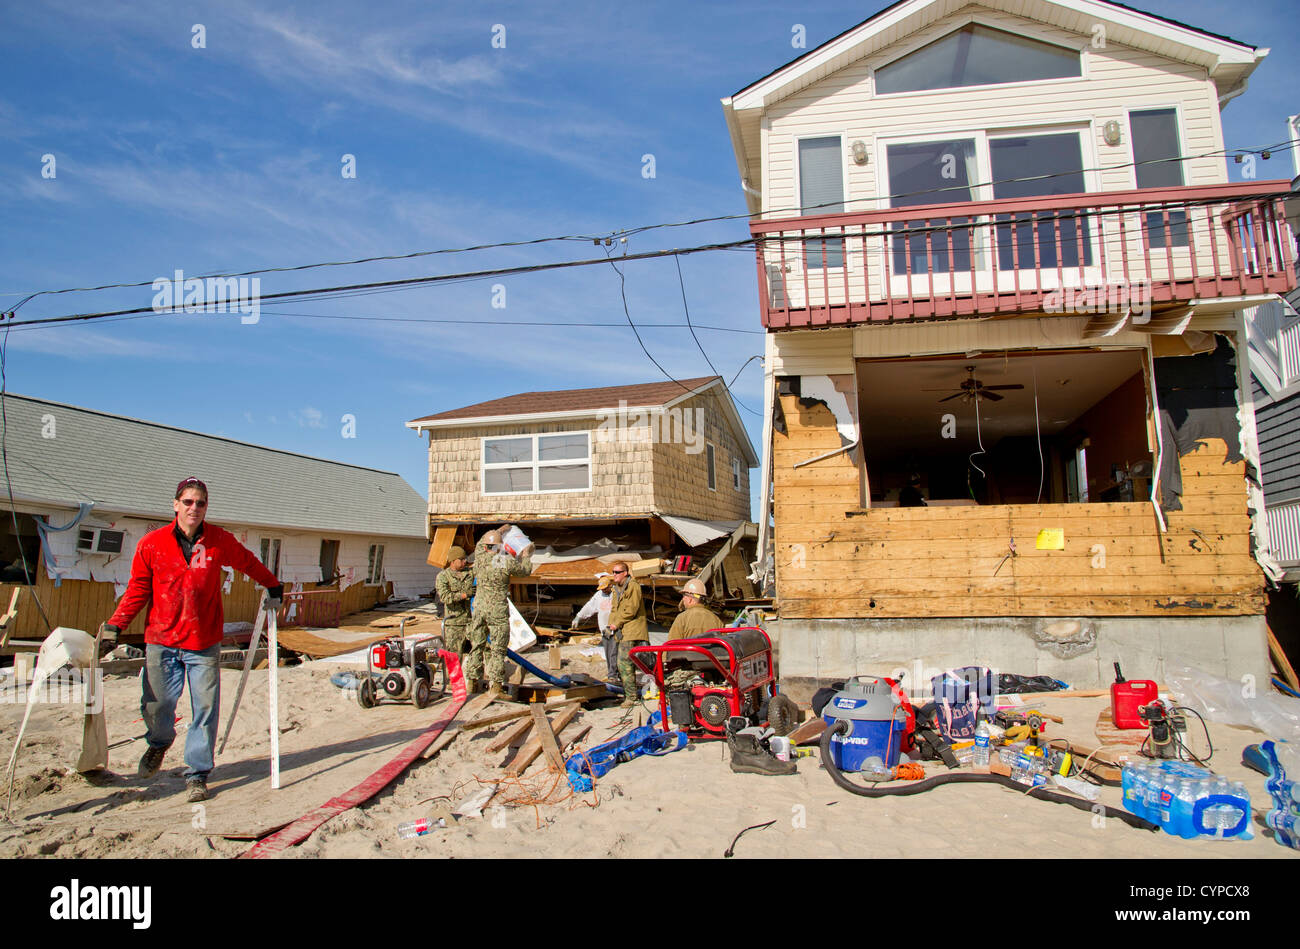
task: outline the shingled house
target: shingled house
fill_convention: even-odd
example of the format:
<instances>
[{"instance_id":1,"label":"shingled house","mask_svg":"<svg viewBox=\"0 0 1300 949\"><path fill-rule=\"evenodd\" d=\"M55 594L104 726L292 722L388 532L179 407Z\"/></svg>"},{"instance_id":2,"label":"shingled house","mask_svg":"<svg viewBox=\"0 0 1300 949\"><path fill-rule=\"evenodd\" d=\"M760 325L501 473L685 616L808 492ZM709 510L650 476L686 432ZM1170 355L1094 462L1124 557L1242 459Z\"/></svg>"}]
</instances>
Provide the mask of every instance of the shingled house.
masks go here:
<instances>
[{"instance_id":1,"label":"shingled house","mask_svg":"<svg viewBox=\"0 0 1300 949\"><path fill-rule=\"evenodd\" d=\"M93 630L110 615L129 578L135 546L145 533L169 523L175 484L185 476L199 476L211 490L210 521L231 531L299 596L287 604L285 620L296 625L333 625L340 616L385 601L392 592L414 595L430 593L436 573L426 562L422 498L397 474L293 453L50 401L9 394L5 397L7 477L12 487L14 513L0 516L1 610L18 588L17 615L6 628L12 653L14 640L39 640L49 632L40 607L51 625ZM248 578L231 573L224 588L226 623L253 620L262 590ZM144 613L126 631L127 640L143 633Z\"/></svg>"},{"instance_id":2,"label":"shingled house","mask_svg":"<svg viewBox=\"0 0 1300 949\"><path fill-rule=\"evenodd\" d=\"M733 564L726 572L709 571L721 594L744 588L745 563L756 533L750 518L750 470L760 462L722 378L715 376L646 384L517 394L412 419L407 426L428 436L429 466L428 529L436 564L455 540L467 547L486 530L507 521L519 524L543 551L550 548L558 559L548 563L544 552L532 578L533 583L589 585L601 566L596 558L565 558L562 552L606 541L626 556L703 552L711 559L725 546ZM669 586L681 578L642 581Z\"/></svg>"}]
</instances>

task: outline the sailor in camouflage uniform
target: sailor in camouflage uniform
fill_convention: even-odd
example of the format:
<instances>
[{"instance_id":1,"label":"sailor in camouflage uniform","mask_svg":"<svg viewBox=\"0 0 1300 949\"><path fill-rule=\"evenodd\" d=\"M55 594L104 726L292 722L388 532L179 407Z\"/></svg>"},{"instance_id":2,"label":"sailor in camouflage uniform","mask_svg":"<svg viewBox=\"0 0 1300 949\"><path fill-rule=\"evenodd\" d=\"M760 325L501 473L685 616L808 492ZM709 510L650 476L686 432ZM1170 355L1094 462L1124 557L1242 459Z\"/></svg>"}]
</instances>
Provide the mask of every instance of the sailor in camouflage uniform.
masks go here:
<instances>
[{"instance_id":1,"label":"sailor in camouflage uniform","mask_svg":"<svg viewBox=\"0 0 1300 949\"><path fill-rule=\"evenodd\" d=\"M489 531L476 544L473 570L476 583L476 589L469 633L471 649L465 668L466 681L472 691L484 667L486 653L486 677L489 683L489 695L493 700L503 692L505 657L509 639L508 591L510 578L527 576L533 571L530 558L532 543L516 558L502 550L502 536L500 531Z\"/></svg>"},{"instance_id":2,"label":"sailor in camouflage uniform","mask_svg":"<svg viewBox=\"0 0 1300 949\"><path fill-rule=\"evenodd\" d=\"M474 578L472 573L466 569L466 551L458 546L453 546L448 553L448 566L437 574L436 583L437 597L444 607L443 636L445 647L459 655L463 666L468 647L471 599L474 593Z\"/></svg>"}]
</instances>

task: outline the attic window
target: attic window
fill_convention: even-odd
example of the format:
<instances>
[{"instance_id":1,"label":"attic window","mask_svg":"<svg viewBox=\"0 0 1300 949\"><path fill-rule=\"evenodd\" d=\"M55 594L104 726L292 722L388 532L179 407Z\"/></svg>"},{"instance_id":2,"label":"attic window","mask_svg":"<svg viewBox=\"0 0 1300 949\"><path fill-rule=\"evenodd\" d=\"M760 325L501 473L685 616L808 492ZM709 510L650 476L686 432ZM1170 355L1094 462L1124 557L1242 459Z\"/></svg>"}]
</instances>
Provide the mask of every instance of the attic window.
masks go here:
<instances>
[{"instance_id":1,"label":"attic window","mask_svg":"<svg viewBox=\"0 0 1300 949\"><path fill-rule=\"evenodd\" d=\"M483 495L587 491L591 490L590 432L581 432L528 435L482 439L482 491Z\"/></svg>"},{"instance_id":2,"label":"attic window","mask_svg":"<svg viewBox=\"0 0 1300 949\"><path fill-rule=\"evenodd\" d=\"M1080 77L1082 73L1080 56L1077 51L975 23L971 23L875 70L875 90L879 95L951 88Z\"/></svg>"}]
</instances>

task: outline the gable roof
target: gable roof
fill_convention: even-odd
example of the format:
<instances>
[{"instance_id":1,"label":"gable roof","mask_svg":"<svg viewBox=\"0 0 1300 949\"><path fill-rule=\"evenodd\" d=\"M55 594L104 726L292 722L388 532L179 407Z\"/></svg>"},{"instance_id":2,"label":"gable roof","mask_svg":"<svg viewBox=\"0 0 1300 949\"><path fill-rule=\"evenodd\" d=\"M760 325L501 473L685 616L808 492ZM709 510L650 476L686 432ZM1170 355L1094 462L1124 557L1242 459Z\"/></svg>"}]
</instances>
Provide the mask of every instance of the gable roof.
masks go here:
<instances>
[{"instance_id":1,"label":"gable roof","mask_svg":"<svg viewBox=\"0 0 1300 949\"><path fill-rule=\"evenodd\" d=\"M753 187L757 182L758 123L765 108L872 54L891 46L934 23L966 9L992 9L1053 25L1088 38L1096 24L1104 25L1108 41L1205 67L1221 97L1242 89L1248 76L1270 51L1109 0L899 0L856 25L749 84L722 102L742 181ZM747 192L750 211L758 212L759 203L754 194Z\"/></svg>"},{"instance_id":2,"label":"gable roof","mask_svg":"<svg viewBox=\"0 0 1300 949\"><path fill-rule=\"evenodd\" d=\"M661 407L667 409L692 397L715 389L751 467L758 466L758 458L726 385L719 375L621 386L521 393L445 411L406 422L406 426L417 431L453 427L467 427L573 418L592 417L604 410L618 409L621 403L629 409Z\"/></svg>"},{"instance_id":3,"label":"gable roof","mask_svg":"<svg viewBox=\"0 0 1300 949\"><path fill-rule=\"evenodd\" d=\"M188 476L198 477L208 485L211 497L210 518L217 525L232 524L317 532L424 538L427 502L396 473L331 461L42 399L6 393L4 438L7 469L15 500L75 508L81 502L94 502L94 511L169 520L176 483ZM52 416L54 437L42 437ZM0 497L7 503L7 487L0 483Z\"/></svg>"}]
</instances>

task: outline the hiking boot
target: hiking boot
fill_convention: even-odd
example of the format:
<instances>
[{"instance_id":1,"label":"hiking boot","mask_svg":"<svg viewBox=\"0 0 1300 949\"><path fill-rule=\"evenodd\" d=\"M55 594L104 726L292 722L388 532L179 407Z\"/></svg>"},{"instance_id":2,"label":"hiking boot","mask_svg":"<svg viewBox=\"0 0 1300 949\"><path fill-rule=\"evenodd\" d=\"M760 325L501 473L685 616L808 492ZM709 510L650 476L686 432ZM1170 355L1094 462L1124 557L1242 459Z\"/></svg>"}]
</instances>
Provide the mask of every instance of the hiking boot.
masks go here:
<instances>
[{"instance_id":1,"label":"hiking boot","mask_svg":"<svg viewBox=\"0 0 1300 949\"><path fill-rule=\"evenodd\" d=\"M629 696L626 696L620 704L619 708L628 708L635 707L637 703L636 700Z\"/></svg>"},{"instance_id":2,"label":"hiking boot","mask_svg":"<svg viewBox=\"0 0 1300 949\"><path fill-rule=\"evenodd\" d=\"M796 761L781 762L765 748L753 734L729 734L727 740L731 753L731 768L732 772L772 775L791 775L797 773Z\"/></svg>"},{"instance_id":3,"label":"hiking boot","mask_svg":"<svg viewBox=\"0 0 1300 949\"><path fill-rule=\"evenodd\" d=\"M186 779L187 799L188 803L195 803L207 800L209 796L205 779L199 776L196 776Z\"/></svg>"},{"instance_id":4,"label":"hiking boot","mask_svg":"<svg viewBox=\"0 0 1300 949\"><path fill-rule=\"evenodd\" d=\"M138 764L137 777L144 779L149 779L156 775L160 768L168 748L156 748L149 746Z\"/></svg>"},{"instance_id":5,"label":"hiking boot","mask_svg":"<svg viewBox=\"0 0 1300 949\"><path fill-rule=\"evenodd\" d=\"M497 701L502 697L503 693L501 686L496 683L492 683L486 693L487 699L489 703Z\"/></svg>"}]
</instances>

